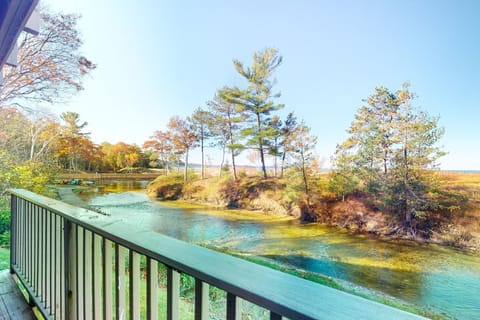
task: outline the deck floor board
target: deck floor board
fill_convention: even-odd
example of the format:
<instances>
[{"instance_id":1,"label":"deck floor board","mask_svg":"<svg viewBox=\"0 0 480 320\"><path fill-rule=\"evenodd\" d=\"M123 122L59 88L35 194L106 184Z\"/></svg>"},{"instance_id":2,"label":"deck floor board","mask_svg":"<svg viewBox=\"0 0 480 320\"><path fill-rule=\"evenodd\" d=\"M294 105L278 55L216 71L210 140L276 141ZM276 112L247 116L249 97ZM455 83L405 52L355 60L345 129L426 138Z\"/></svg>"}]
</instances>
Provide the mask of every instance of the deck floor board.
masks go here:
<instances>
[{"instance_id":1,"label":"deck floor board","mask_svg":"<svg viewBox=\"0 0 480 320\"><path fill-rule=\"evenodd\" d=\"M35 317L31 308L27 303L24 297L20 291L12 276L8 270L0 271L0 320L35 319Z\"/></svg>"}]
</instances>

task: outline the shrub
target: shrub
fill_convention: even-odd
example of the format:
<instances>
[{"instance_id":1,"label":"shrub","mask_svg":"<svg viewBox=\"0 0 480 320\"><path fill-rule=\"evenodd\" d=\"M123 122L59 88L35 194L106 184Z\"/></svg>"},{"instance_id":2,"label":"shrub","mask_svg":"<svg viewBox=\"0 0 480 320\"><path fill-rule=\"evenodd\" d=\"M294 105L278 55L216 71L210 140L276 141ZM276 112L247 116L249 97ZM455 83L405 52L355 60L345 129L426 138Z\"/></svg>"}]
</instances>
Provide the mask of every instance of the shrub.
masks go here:
<instances>
[{"instance_id":1,"label":"shrub","mask_svg":"<svg viewBox=\"0 0 480 320\"><path fill-rule=\"evenodd\" d=\"M147 186L147 192L149 196L156 197L163 200L173 200L177 199L181 196L182 192L184 186L183 177L179 175L171 175L169 176L162 176L158 177Z\"/></svg>"},{"instance_id":2,"label":"shrub","mask_svg":"<svg viewBox=\"0 0 480 320\"><path fill-rule=\"evenodd\" d=\"M9 248L10 246L10 231L7 231L1 234L0 235L0 247Z\"/></svg>"},{"instance_id":3,"label":"shrub","mask_svg":"<svg viewBox=\"0 0 480 320\"><path fill-rule=\"evenodd\" d=\"M238 181L232 180L234 179L228 179L220 189L221 195L222 200L226 201L228 209L229 208L239 208L239 203L242 198L242 192L239 184Z\"/></svg>"},{"instance_id":4,"label":"shrub","mask_svg":"<svg viewBox=\"0 0 480 320\"><path fill-rule=\"evenodd\" d=\"M10 230L10 211L8 201L5 197L1 197L3 198L0 198L0 234Z\"/></svg>"}]
</instances>

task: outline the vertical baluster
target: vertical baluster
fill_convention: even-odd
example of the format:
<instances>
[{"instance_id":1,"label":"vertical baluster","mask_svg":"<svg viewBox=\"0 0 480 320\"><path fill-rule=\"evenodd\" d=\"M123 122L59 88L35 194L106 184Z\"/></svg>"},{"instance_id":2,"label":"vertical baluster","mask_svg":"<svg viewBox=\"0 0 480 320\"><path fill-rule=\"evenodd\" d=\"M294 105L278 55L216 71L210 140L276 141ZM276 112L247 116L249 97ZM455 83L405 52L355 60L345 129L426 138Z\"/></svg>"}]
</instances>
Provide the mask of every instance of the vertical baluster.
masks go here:
<instances>
[{"instance_id":1,"label":"vertical baluster","mask_svg":"<svg viewBox=\"0 0 480 320\"><path fill-rule=\"evenodd\" d=\"M102 292L102 255L102 240L100 236L93 233L92 234L93 239L92 244L92 276L93 298L93 309L94 319L102 319L102 301L103 297Z\"/></svg>"},{"instance_id":2,"label":"vertical baluster","mask_svg":"<svg viewBox=\"0 0 480 320\"><path fill-rule=\"evenodd\" d=\"M66 219L62 217L63 236L62 240L63 244L63 271L62 275L63 279L62 304L62 319L72 319L69 312L70 304L69 293L71 277L70 271L71 255L71 240L72 226L70 222Z\"/></svg>"},{"instance_id":3,"label":"vertical baluster","mask_svg":"<svg viewBox=\"0 0 480 320\"><path fill-rule=\"evenodd\" d=\"M76 254L77 258L76 271L77 296L77 319L85 319L84 308L84 298L85 294L84 283L84 264L85 266L84 259L83 250L85 237L85 233L84 228L77 225L77 239Z\"/></svg>"},{"instance_id":4,"label":"vertical baluster","mask_svg":"<svg viewBox=\"0 0 480 320\"><path fill-rule=\"evenodd\" d=\"M167 320L179 320L179 305L180 283L180 274L175 270L168 266L167 267Z\"/></svg>"},{"instance_id":5,"label":"vertical baluster","mask_svg":"<svg viewBox=\"0 0 480 320\"><path fill-rule=\"evenodd\" d=\"M43 243L43 239L44 235L43 230L43 220L44 208L40 208L38 214L38 230L39 228L38 243L39 247L38 258L39 263L38 266L38 281L39 285L37 294L39 298L40 302L43 302L44 296L44 291L43 293L44 285L43 277L44 261L44 257L45 255Z\"/></svg>"},{"instance_id":6,"label":"vertical baluster","mask_svg":"<svg viewBox=\"0 0 480 320\"><path fill-rule=\"evenodd\" d=\"M240 298L229 292L227 294L227 315L226 319L229 320L240 320L241 318L241 302Z\"/></svg>"},{"instance_id":7,"label":"vertical baluster","mask_svg":"<svg viewBox=\"0 0 480 320\"><path fill-rule=\"evenodd\" d=\"M209 285L198 279L195 279L195 320L208 320L209 316Z\"/></svg>"},{"instance_id":8,"label":"vertical baluster","mask_svg":"<svg viewBox=\"0 0 480 320\"><path fill-rule=\"evenodd\" d=\"M77 285L77 319L84 319L84 313L85 315L84 308L83 299L84 293L83 295L84 290L83 285L83 246L84 245L83 238L83 228L77 225L77 245L76 249L77 262L76 269L77 281L76 279Z\"/></svg>"},{"instance_id":9,"label":"vertical baluster","mask_svg":"<svg viewBox=\"0 0 480 320\"><path fill-rule=\"evenodd\" d=\"M115 246L115 260L116 282L116 319L122 320L126 318L126 291L125 284L126 286L125 279L125 248L117 244Z\"/></svg>"},{"instance_id":10,"label":"vertical baluster","mask_svg":"<svg viewBox=\"0 0 480 320\"><path fill-rule=\"evenodd\" d=\"M47 219L48 211L45 209L43 209L42 222L42 244L43 250L42 265L42 278L43 282L42 289L43 287L42 298L42 302L44 303L44 307L47 308L47 269L48 250L47 243Z\"/></svg>"},{"instance_id":11,"label":"vertical baluster","mask_svg":"<svg viewBox=\"0 0 480 320\"><path fill-rule=\"evenodd\" d=\"M23 236L24 238L23 247L24 245L24 255L25 259L23 263L24 265L22 270L22 274L28 282L28 227L29 229L28 216L27 203L24 199L23 208L23 210L25 218L25 232Z\"/></svg>"},{"instance_id":12,"label":"vertical baluster","mask_svg":"<svg viewBox=\"0 0 480 320\"><path fill-rule=\"evenodd\" d=\"M45 308L51 309L51 254L52 256L50 241L51 230L50 227L51 212L47 211L45 218L45 249L46 253L45 260Z\"/></svg>"},{"instance_id":13,"label":"vertical baluster","mask_svg":"<svg viewBox=\"0 0 480 320\"><path fill-rule=\"evenodd\" d=\"M130 250L129 261L129 276L130 274L129 283L129 288L130 292L129 296L130 304L130 320L140 320L140 255L132 250Z\"/></svg>"},{"instance_id":14,"label":"vertical baluster","mask_svg":"<svg viewBox=\"0 0 480 320\"><path fill-rule=\"evenodd\" d=\"M31 203L27 201L27 211L26 209L27 217L27 229L28 227L27 234L27 242L26 244L28 252L27 261L28 261L27 266L27 278L30 285L31 285L31 281L32 279L31 274L31 270L32 252L31 254L32 244L31 237L32 223L31 218L32 220L31 209Z\"/></svg>"},{"instance_id":15,"label":"vertical baluster","mask_svg":"<svg viewBox=\"0 0 480 320\"><path fill-rule=\"evenodd\" d=\"M54 307L55 309L54 314L57 319L60 314L60 294L59 296L61 286L60 281L60 276L61 272L60 267L60 255L61 253L60 246L59 219L58 215L56 213L54 216L54 271L55 269L54 276Z\"/></svg>"},{"instance_id":16,"label":"vertical baluster","mask_svg":"<svg viewBox=\"0 0 480 320\"><path fill-rule=\"evenodd\" d=\"M35 292L36 296L40 296L40 283L39 279L40 257L40 244L39 227L40 229L39 221L40 207L36 205L35 204L34 211L34 217L35 243L34 266Z\"/></svg>"},{"instance_id":17,"label":"vertical baluster","mask_svg":"<svg viewBox=\"0 0 480 320\"><path fill-rule=\"evenodd\" d=\"M154 320L158 320L158 264L156 260L147 257L147 319Z\"/></svg>"},{"instance_id":18,"label":"vertical baluster","mask_svg":"<svg viewBox=\"0 0 480 320\"><path fill-rule=\"evenodd\" d=\"M66 276L65 269L65 241L64 218L61 216L59 216L58 221L58 230L59 234L58 243L58 251L59 259L58 266L59 264L58 281L58 295L57 293L58 299L58 319L64 319L65 303L65 295L64 297Z\"/></svg>"},{"instance_id":19,"label":"vertical baluster","mask_svg":"<svg viewBox=\"0 0 480 320\"><path fill-rule=\"evenodd\" d=\"M27 218L27 229L26 236L27 236L25 244L27 252L27 257L26 262L27 260L26 273L26 277L28 281L28 282L31 286L31 245L32 247L31 240L31 225L32 227L31 221L31 217L32 217L30 209L31 209L31 203L27 202L26 214Z\"/></svg>"},{"instance_id":20,"label":"vertical baluster","mask_svg":"<svg viewBox=\"0 0 480 320\"><path fill-rule=\"evenodd\" d=\"M112 309L112 274L113 270L112 259L112 242L104 237L103 246L103 299L104 303L103 304L103 312L104 310L103 316L105 320L109 320L113 318Z\"/></svg>"},{"instance_id":21,"label":"vertical baluster","mask_svg":"<svg viewBox=\"0 0 480 320\"><path fill-rule=\"evenodd\" d=\"M27 233L28 227L27 218L26 207L26 203L23 199L22 202L22 208L23 214L22 221L24 225L23 228L23 239L22 243L23 245L22 252L23 250L22 259L22 267L21 271L24 278L27 279L27 272L26 274L27 268L27 246L28 248L27 239Z\"/></svg>"},{"instance_id":22,"label":"vertical baluster","mask_svg":"<svg viewBox=\"0 0 480 320\"><path fill-rule=\"evenodd\" d=\"M78 303L77 273L78 257L77 250L78 246L77 241L78 240L77 233L77 225L67 220L65 222L65 247L68 252L64 253L67 260L65 266L66 275L68 278L65 289L66 304L65 309L65 319L78 319L78 315L77 311L78 307L77 303Z\"/></svg>"},{"instance_id":23,"label":"vertical baluster","mask_svg":"<svg viewBox=\"0 0 480 320\"><path fill-rule=\"evenodd\" d=\"M92 319L92 303L93 297L92 274L92 232L84 230L84 244L83 249L84 263L83 267L84 277L84 310L85 318Z\"/></svg>"},{"instance_id":24,"label":"vertical baluster","mask_svg":"<svg viewBox=\"0 0 480 320\"><path fill-rule=\"evenodd\" d=\"M21 201L21 230L21 247L20 245L21 251L21 257L20 270L23 276L25 277L26 264L26 230L27 226L25 216L25 204L23 198Z\"/></svg>"},{"instance_id":25,"label":"vertical baluster","mask_svg":"<svg viewBox=\"0 0 480 320\"><path fill-rule=\"evenodd\" d=\"M55 255L54 242L54 222L55 214L52 212L50 212L50 219L49 223L50 231L50 314L53 315L55 310L55 302L54 298L55 288L54 289L55 281L55 268L54 264L55 260L54 259Z\"/></svg>"}]
</instances>

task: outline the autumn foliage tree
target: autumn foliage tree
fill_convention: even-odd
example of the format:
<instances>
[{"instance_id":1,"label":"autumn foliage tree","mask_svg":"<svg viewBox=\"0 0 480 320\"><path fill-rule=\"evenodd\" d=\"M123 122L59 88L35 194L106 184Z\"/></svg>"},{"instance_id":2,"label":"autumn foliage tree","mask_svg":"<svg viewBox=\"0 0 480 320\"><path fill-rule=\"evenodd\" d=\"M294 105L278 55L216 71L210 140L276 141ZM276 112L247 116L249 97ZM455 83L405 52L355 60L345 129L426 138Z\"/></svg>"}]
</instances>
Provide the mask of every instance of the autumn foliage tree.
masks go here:
<instances>
[{"instance_id":1,"label":"autumn foliage tree","mask_svg":"<svg viewBox=\"0 0 480 320\"><path fill-rule=\"evenodd\" d=\"M147 150L155 151L158 156L158 160L160 161L160 166L164 167L167 175L169 174L170 162L173 152L173 143L169 131L165 131L157 130L153 134L148 140L144 142L143 147L146 151Z\"/></svg>"},{"instance_id":2,"label":"autumn foliage tree","mask_svg":"<svg viewBox=\"0 0 480 320\"><path fill-rule=\"evenodd\" d=\"M189 123L185 120L177 116L175 116L169 119L168 125L175 150L180 154L184 155L184 180L187 181L188 179L188 171L189 151L196 145L197 137L195 133Z\"/></svg>"},{"instance_id":3,"label":"autumn foliage tree","mask_svg":"<svg viewBox=\"0 0 480 320\"><path fill-rule=\"evenodd\" d=\"M30 118L18 109L5 107L0 109L0 194L2 194L7 187L19 187L26 188L38 192L42 192L46 190L45 186L47 182L51 182L56 171L51 150L51 143L57 135L59 124L53 120L48 118Z\"/></svg>"},{"instance_id":4,"label":"autumn foliage tree","mask_svg":"<svg viewBox=\"0 0 480 320\"><path fill-rule=\"evenodd\" d=\"M97 66L81 54L82 41L77 29L78 15L68 14L56 14L43 10L41 15L42 23L40 34L36 36L23 32L18 42L18 67L4 67L4 84L0 88L0 107L9 104L31 109L35 104L44 102L51 103L65 102L70 96L83 89L82 83L84 76L90 73Z\"/></svg>"},{"instance_id":5,"label":"autumn foliage tree","mask_svg":"<svg viewBox=\"0 0 480 320\"><path fill-rule=\"evenodd\" d=\"M23 32L18 39L18 67L4 66L3 71L4 82L0 89L0 110L7 112L0 117L5 122L0 129L0 152L3 163L0 167L0 176L5 179L1 189L14 186L27 188L39 192L46 189L46 183L50 183L58 167L56 163L54 157L59 148L59 139L62 132L60 125L56 119L39 109L38 105L61 103L66 101L74 94L83 89L82 83L85 76L95 69L95 64L81 54L82 40L77 29L78 15L52 13L42 8L41 16L42 22L39 35L35 36ZM56 162L61 162L61 156Z\"/></svg>"}]
</instances>

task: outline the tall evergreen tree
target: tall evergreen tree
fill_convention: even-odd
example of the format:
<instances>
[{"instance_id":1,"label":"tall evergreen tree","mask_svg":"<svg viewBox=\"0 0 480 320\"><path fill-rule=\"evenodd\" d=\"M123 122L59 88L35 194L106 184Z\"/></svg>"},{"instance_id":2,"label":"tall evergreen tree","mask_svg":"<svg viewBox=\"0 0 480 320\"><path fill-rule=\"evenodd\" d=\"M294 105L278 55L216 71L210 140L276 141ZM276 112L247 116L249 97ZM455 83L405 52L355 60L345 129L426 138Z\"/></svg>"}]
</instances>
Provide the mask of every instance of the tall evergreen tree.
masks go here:
<instances>
[{"instance_id":1,"label":"tall evergreen tree","mask_svg":"<svg viewBox=\"0 0 480 320\"><path fill-rule=\"evenodd\" d=\"M218 143L222 148L222 162L220 168L220 173L225 159L225 152L228 147L231 157L233 177L236 181L237 177L236 163L235 159L243 149L243 145L239 143L239 132L242 124L245 118L243 114L238 111L239 107L231 102L231 98L229 95L232 89L225 87L218 90L213 99L207 102L208 105L213 116L211 124L211 131L217 138Z\"/></svg>"},{"instance_id":2,"label":"tall evergreen tree","mask_svg":"<svg viewBox=\"0 0 480 320\"><path fill-rule=\"evenodd\" d=\"M273 172L273 176L276 177L277 175L277 160L280 155L281 155L280 148L280 140L282 136L282 130L281 132L282 126L283 124L278 115L275 115L269 120L268 125L272 131L272 142L268 151L269 155L272 156L274 161L273 166L274 171Z\"/></svg>"},{"instance_id":3,"label":"tall evergreen tree","mask_svg":"<svg viewBox=\"0 0 480 320\"><path fill-rule=\"evenodd\" d=\"M231 102L239 106L239 111L244 112L248 117L248 124L242 132L247 139L247 146L252 147L258 150L260 157L262 168L263 178L267 177L265 161L265 152L268 150L271 139L275 134L275 130L268 126L269 117L272 112L282 109L285 106L281 104L274 104L273 99L279 97L281 93L274 93L272 91L275 81L272 77L275 71L280 65L282 61L282 57L276 49L270 48L254 53L252 67L245 67L241 61L234 60L234 66L238 73L248 81L248 85L246 89L232 88L228 96Z\"/></svg>"},{"instance_id":4,"label":"tall evergreen tree","mask_svg":"<svg viewBox=\"0 0 480 320\"><path fill-rule=\"evenodd\" d=\"M396 214L403 223L406 231L415 233L413 218L421 219L425 217L425 211L434 209L435 203L429 199L428 194L432 189L431 179L427 178L432 169L436 169L436 160L445 154L437 145L444 132L443 128L438 126L438 118L431 117L426 113L410 106L414 96L406 83L401 89L394 93L383 87L377 88L375 93L366 100L367 104L359 109L348 131L350 135L348 139L339 146L333 160L336 166L334 176L343 177L357 175L359 181L363 182L364 190L371 193L380 199L384 209ZM346 185L337 185L338 190L351 190L356 178L349 179L337 179L337 183Z\"/></svg>"},{"instance_id":5,"label":"tall evergreen tree","mask_svg":"<svg viewBox=\"0 0 480 320\"><path fill-rule=\"evenodd\" d=\"M206 140L211 137L211 135L209 123L210 123L212 118L212 114L206 110L201 108L197 108L192 115L188 120L192 126L192 130L194 131L195 135L200 143L201 153L201 178L205 180L205 164L204 149Z\"/></svg>"},{"instance_id":6,"label":"tall evergreen tree","mask_svg":"<svg viewBox=\"0 0 480 320\"><path fill-rule=\"evenodd\" d=\"M84 145L85 139L90 133L82 132L82 130L89 124L86 122L80 123L80 115L75 112L68 111L61 114L60 118L65 122L59 142L60 150L59 154L66 153L69 158L69 168L75 172L78 172L78 169L80 154Z\"/></svg>"},{"instance_id":7,"label":"tall evergreen tree","mask_svg":"<svg viewBox=\"0 0 480 320\"><path fill-rule=\"evenodd\" d=\"M282 138L281 141L282 151L281 170L280 177L283 177L284 170L285 166L285 161L288 154L294 150L294 146L292 144L292 135L298 126L297 119L291 111L287 116L286 120L285 120L281 129L281 134Z\"/></svg>"}]
</instances>

